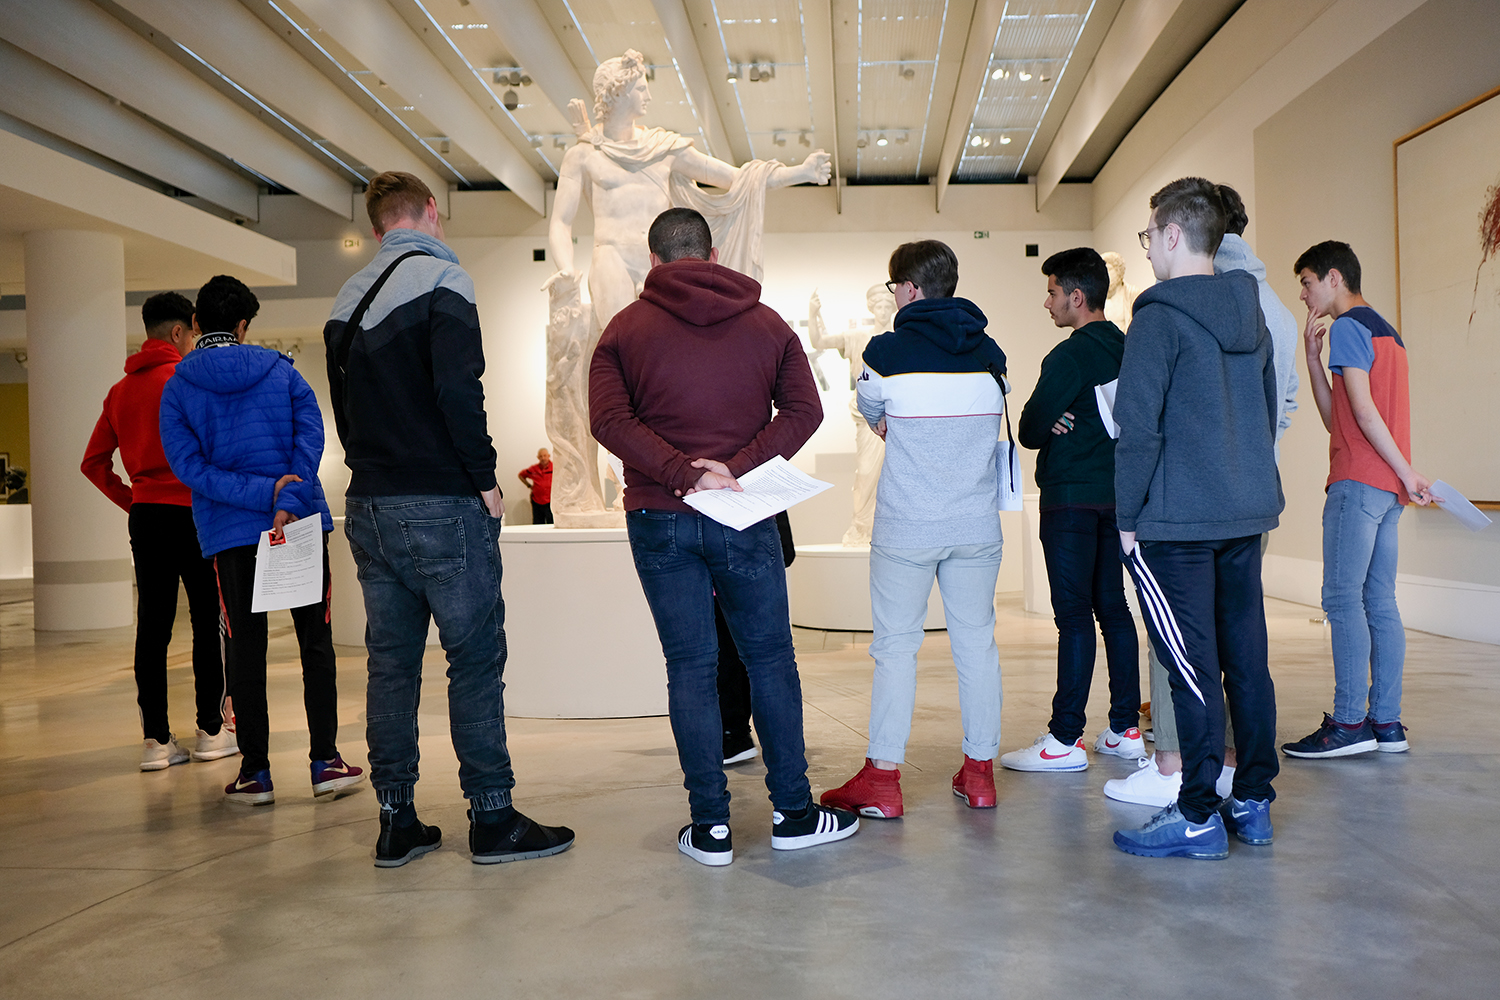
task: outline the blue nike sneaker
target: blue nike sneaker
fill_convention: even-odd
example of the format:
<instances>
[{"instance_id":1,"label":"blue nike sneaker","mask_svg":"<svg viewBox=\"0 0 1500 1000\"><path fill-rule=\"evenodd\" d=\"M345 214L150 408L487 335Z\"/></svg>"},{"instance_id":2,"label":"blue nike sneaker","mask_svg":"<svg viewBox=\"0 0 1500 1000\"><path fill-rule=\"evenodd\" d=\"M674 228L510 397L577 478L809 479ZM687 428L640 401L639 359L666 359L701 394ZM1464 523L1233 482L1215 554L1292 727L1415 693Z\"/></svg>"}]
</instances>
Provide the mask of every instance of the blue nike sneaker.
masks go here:
<instances>
[{"instance_id":1,"label":"blue nike sneaker","mask_svg":"<svg viewBox=\"0 0 1500 1000\"><path fill-rule=\"evenodd\" d=\"M1209 860L1219 860L1228 858L1227 835L1223 821L1217 813L1213 814L1203 823L1191 823L1179 810L1175 802L1152 816L1141 829L1116 831L1113 838L1116 846L1124 852L1145 857L1185 857Z\"/></svg>"},{"instance_id":2,"label":"blue nike sneaker","mask_svg":"<svg viewBox=\"0 0 1500 1000\"><path fill-rule=\"evenodd\" d=\"M1256 846L1271 845L1273 838L1273 829L1269 812L1270 800L1252 800L1240 801L1231 796L1224 799L1218 811L1226 829L1244 843Z\"/></svg>"}]
</instances>

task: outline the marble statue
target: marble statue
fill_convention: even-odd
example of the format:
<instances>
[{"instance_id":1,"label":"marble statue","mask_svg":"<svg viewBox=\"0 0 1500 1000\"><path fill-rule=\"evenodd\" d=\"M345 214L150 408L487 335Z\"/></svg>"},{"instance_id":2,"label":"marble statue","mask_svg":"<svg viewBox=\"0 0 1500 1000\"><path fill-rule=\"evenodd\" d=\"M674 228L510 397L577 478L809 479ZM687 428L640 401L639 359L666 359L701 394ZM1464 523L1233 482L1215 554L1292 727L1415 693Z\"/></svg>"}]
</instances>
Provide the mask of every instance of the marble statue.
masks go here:
<instances>
[{"instance_id":1,"label":"marble statue","mask_svg":"<svg viewBox=\"0 0 1500 1000\"><path fill-rule=\"evenodd\" d=\"M872 286L866 293L866 302L872 317L870 324L851 328L831 334L822 315L820 297L815 290L810 300L808 329L811 346L816 349L835 349L849 362L850 387L863 371L862 354L873 336L891 329L896 307L895 298L883 283ZM853 518L842 539L844 547L868 546L870 542L878 482L884 455L884 442L870 428L858 410L855 398L851 396L850 411L855 427L856 455L853 488Z\"/></svg>"},{"instance_id":2,"label":"marble statue","mask_svg":"<svg viewBox=\"0 0 1500 1000\"><path fill-rule=\"evenodd\" d=\"M1124 282L1125 264L1121 255L1113 251L1101 253L1109 273L1109 288L1105 308L1106 319L1113 323L1122 331L1128 331L1134 301L1139 292L1139 288Z\"/></svg>"},{"instance_id":3,"label":"marble statue","mask_svg":"<svg viewBox=\"0 0 1500 1000\"><path fill-rule=\"evenodd\" d=\"M702 213L710 224L721 263L759 280L761 273L761 239L766 189L802 183L828 183L831 158L820 149L796 167L756 159L738 168L698 151L689 139L667 129L638 127L650 99L644 57L632 49L602 62L594 76L593 123L579 100L571 101L569 111L578 140L563 156L547 244L557 271L544 286L549 293L548 372L545 422L557 469L554 478L553 509L557 527L615 526L623 523L622 513L605 509L598 470L598 448L589 431L587 408L587 370L598 338L613 316L638 296L650 266L646 235L651 222L668 207L691 207ZM586 200L594 217L594 247L587 278L589 303L582 302L583 276L575 266L572 231L579 205ZM700 182L723 190L718 194L699 188Z\"/></svg>"}]
</instances>

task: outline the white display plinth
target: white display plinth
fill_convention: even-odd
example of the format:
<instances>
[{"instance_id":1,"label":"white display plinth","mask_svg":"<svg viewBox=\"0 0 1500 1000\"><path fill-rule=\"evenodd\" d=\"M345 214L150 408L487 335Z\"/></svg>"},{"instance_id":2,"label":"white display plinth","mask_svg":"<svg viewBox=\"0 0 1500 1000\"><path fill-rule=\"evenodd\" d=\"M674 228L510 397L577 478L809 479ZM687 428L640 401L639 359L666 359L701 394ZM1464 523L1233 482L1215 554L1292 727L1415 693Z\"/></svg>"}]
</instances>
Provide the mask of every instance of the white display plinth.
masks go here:
<instances>
[{"instance_id":1,"label":"white display plinth","mask_svg":"<svg viewBox=\"0 0 1500 1000\"><path fill-rule=\"evenodd\" d=\"M500 541L509 654L505 670L505 709L508 716L540 718L620 718L667 715L666 673L660 643L636 573L625 528L559 529L551 525L505 526Z\"/></svg>"},{"instance_id":2,"label":"white display plinth","mask_svg":"<svg viewBox=\"0 0 1500 1000\"><path fill-rule=\"evenodd\" d=\"M0 501L0 579L22 579L31 578L33 574L31 504L5 504Z\"/></svg>"},{"instance_id":3,"label":"white display plinth","mask_svg":"<svg viewBox=\"0 0 1500 1000\"><path fill-rule=\"evenodd\" d=\"M831 631L873 631L870 601L868 546L848 547L836 544L796 545L796 558L787 571L789 604L792 624L799 627ZM935 582L928 601L928 614L923 626L925 630L943 630L946 625L941 599Z\"/></svg>"},{"instance_id":4,"label":"white display plinth","mask_svg":"<svg viewBox=\"0 0 1500 1000\"><path fill-rule=\"evenodd\" d=\"M334 529L328 539L332 590L330 630L335 644L365 647L366 611L361 587L345 530L345 517L333 517ZM429 625L425 645L434 647L439 644L436 630Z\"/></svg>"}]
</instances>

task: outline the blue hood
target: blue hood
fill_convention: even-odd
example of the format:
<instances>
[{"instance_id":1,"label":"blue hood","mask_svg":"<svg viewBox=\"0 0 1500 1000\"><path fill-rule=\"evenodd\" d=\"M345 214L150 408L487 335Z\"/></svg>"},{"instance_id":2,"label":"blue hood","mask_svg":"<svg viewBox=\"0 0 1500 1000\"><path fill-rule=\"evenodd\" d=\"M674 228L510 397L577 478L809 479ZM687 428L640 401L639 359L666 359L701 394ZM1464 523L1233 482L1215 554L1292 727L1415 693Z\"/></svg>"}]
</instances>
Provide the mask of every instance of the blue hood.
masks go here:
<instances>
[{"instance_id":1,"label":"blue hood","mask_svg":"<svg viewBox=\"0 0 1500 1000\"><path fill-rule=\"evenodd\" d=\"M289 357L271 349L255 345L242 344L191 351L177 366L175 375L199 388L222 394L242 392L262 382L279 363L293 364Z\"/></svg>"},{"instance_id":2,"label":"blue hood","mask_svg":"<svg viewBox=\"0 0 1500 1000\"><path fill-rule=\"evenodd\" d=\"M966 354L975 350L986 338L987 318L975 304L964 298L950 297L917 300L900 309L894 318L894 328L896 332L917 334L949 354Z\"/></svg>"}]
</instances>

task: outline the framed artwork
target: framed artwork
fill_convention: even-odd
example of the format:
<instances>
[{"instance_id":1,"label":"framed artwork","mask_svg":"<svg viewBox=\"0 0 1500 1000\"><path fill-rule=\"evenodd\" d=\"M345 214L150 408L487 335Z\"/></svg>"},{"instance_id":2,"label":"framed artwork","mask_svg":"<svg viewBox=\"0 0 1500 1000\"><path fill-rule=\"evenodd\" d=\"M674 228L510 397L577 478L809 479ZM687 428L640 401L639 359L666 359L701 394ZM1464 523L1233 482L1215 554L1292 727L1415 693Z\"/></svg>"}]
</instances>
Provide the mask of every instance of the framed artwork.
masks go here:
<instances>
[{"instance_id":1,"label":"framed artwork","mask_svg":"<svg viewBox=\"0 0 1500 1000\"><path fill-rule=\"evenodd\" d=\"M1398 287L1397 322L1410 362L1413 464L1427 476L1445 479L1476 502L1500 507L1500 464L1493 459L1493 443L1500 430L1500 91L1498 87L1394 142Z\"/></svg>"}]
</instances>

